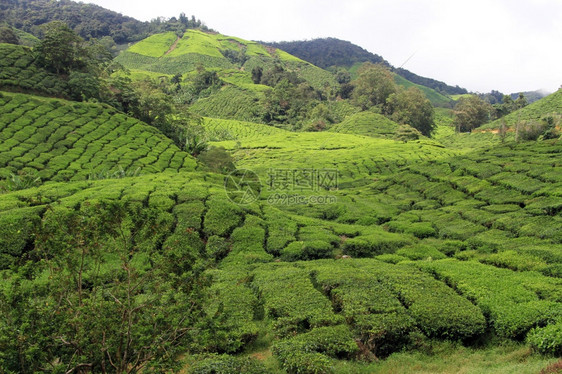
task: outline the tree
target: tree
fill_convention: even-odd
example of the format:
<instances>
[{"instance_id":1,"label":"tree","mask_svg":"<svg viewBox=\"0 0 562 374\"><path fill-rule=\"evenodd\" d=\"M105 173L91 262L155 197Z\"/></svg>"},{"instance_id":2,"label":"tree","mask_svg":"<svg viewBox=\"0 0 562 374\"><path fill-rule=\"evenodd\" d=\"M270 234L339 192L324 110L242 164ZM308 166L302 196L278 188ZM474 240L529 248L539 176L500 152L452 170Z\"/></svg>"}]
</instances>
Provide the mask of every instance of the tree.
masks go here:
<instances>
[{"instance_id":1,"label":"tree","mask_svg":"<svg viewBox=\"0 0 562 374\"><path fill-rule=\"evenodd\" d=\"M88 60L82 39L64 23L59 21L55 21L45 25L45 36L35 49L39 63L58 74L67 74L73 70L79 70L85 67Z\"/></svg>"},{"instance_id":2,"label":"tree","mask_svg":"<svg viewBox=\"0 0 562 374\"><path fill-rule=\"evenodd\" d=\"M83 203L78 210L55 207L47 211L36 233L35 247L30 255L33 267L27 278L11 280L0 289L0 363L7 372L31 373L38 372L73 373L128 373L151 372L169 372L178 366L177 355L187 349L188 337L196 327L195 321L200 314L202 282L199 259L198 236L185 240L186 233L167 235L173 228L173 219L161 211L135 203L109 202Z\"/></svg>"},{"instance_id":3,"label":"tree","mask_svg":"<svg viewBox=\"0 0 562 374\"><path fill-rule=\"evenodd\" d=\"M392 120L401 124L407 124L418 130L422 134L429 137L435 128L434 117L434 107L421 90L416 87L412 87L405 89L400 87L397 92L390 95L387 101L387 110Z\"/></svg>"},{"instance_id":4,"label":"tree","mask_svg":"<svg viewBox=\"0 0 562 374\"><path fill-rule=\"evenodd\" d=\"M392 73L385 67L379 64L375 65L371 63L365 63L359 70L359 76L354 82L355 89L352 94L352 98L356 105L360 106L364 111L375 106L379 107L384 111L386 107L388 97L397 90Z\"/></svg>"},{"instance_id":5,"label":"tree","mask_svg":"<svg viewBox=\"0 0 562 374\"><path fill-rule=\"evenodd\" d=\"M253 68L251 74L253 83L256 84L260 84L261 82L262 77L263 73L263 68L259 66L257 66Z\"/></svg>"},{"instance_id":6,"label":"tree","mask_svg":"<svg viewBox=\"0 0 562 374\"><path fill-rule=\"evenodd\" d=\"M9 27L0 27L0 43L17 44L15 45L19 44L19 39L12 29Z\"/></svg>"},{"instance_id":7,"label":"tree","mask_svg":"<svg viewBox=\"0 0 562 374\"><path fill-rule=\"evenodd\" d=\"M518 98L514 101L515 107L518 109L520 109L528 105L527 99L526 98L523 93L519 93L519 94Z\"/></svg>"},{"instance_id":8,"label":"tree","mask_svg":"<svg viewBox=\"0 0 562 374\"><path fill-rule=\"evenodd\" d=\"M488 121L490 117L491 105L473 94L472 96L460 98L454 110L454 118L453 122L458 132L468 132L480 126Z\"/></svg>"}]
</instances>

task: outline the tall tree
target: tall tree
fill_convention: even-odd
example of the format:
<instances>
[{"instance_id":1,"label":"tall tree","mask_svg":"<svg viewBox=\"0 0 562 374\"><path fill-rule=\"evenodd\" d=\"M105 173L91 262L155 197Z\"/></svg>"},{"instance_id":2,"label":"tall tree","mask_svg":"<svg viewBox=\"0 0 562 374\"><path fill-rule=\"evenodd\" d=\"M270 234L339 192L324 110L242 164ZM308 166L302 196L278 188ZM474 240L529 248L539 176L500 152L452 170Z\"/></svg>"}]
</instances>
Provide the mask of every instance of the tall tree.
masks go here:
<instances>
[{"instance_id":1,"label":"tall tree","mask_svg":"<svg viewBox=\"0 0 562 374\"><path fill-rule=\"evenodd\" d=\"M385 67L379 64L365 63L359 70L359 76L354 82L355 88L352 95L353 102L364 110L377 106L384 110L386 107L386 103L389 96L397 91L392 73Z\"/></svg>"},{"instance_id":2,"label":"tall tree","mask_svg":"<svg viewBox=\"0 0 562 374\"><path fill-rule=\"evenodd\" d=\"M19 44L19 39L12 29L9 27L0 27L0 43L17 44Z\"/></svg>"},{"instance_id":3,"label":"tall tree","mask_svg":"<svg viewBox=\"0 0 562 374\"><path fill-rule=\"evenodd\" d=\"M59 74L67 74L73 70L78 70L84 67L87 63L86 54L82 39L64 23L59 21L55 21L44 26L45 30L45 35L43 39L35 49L38 55L38 61L47 68Z\"/></svg>"},{"instance_id":4,"label":"tall tree","mask_svg":"<svg viewBox=\"0 0 562 374\"><path fill-rule=\"evenodd\" d=\"M475 95L472 95L468 97L462 97L457 104L454 113L454 123L458 132L466 132L478 127L487 122L490 118L490 114L492 109L491 105Z\"/></svg>"},{"instance_id":5,"label":"tall tree","mask_svg":"<svg viewBox=\"0 0 562 374\"><path fill-rule=\"evenodd\" d=\"M390 95L387 101L387 109L391 119L401 124L408 124L416 129L426 136L430 136L435 127L434 120L434 107L421 90L416 87L412 87L405 89L400 87L396 93Z\"/></svg>"}]
</instances>

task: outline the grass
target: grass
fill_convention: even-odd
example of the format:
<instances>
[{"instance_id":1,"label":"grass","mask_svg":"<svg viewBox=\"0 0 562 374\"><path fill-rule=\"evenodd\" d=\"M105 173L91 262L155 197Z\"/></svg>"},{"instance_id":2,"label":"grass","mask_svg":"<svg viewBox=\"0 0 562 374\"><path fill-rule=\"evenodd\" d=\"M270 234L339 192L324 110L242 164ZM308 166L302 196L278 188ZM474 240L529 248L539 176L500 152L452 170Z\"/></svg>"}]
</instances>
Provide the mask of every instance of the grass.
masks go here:
<instances>
[{"instance_id":1,"label":"grass","mask_svg":"<svg viewBox=\"0 0 562 374\"><path fill-rule=\"evenodd\" d=\"M555 363L556 359L533 354L528 347L517 344L508 343L497 346L492 346L485 349L474 349L448 343L442 343L433 348L435 352L431 354L420 352L413 352L395 353L380 363L364 364L358 363L340 362L334 369L339 373L364 373L381 374L400 373L404 372L422 374L436 373L443 374L463 373L472 374L535 374L546 368L550 364Z\"/></svg>"}]
</instances>

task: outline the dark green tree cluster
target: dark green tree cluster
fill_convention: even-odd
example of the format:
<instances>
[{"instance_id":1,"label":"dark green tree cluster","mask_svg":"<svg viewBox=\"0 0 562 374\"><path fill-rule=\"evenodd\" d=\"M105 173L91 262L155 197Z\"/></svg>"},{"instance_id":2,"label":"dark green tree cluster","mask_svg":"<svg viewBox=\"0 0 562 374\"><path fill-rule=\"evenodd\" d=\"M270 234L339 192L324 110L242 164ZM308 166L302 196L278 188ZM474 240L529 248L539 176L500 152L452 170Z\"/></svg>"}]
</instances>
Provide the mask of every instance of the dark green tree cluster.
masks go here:
<instances>
[{"instance_id":1,"label":"dark green tree cluster","mask_svg":"<svg viewBox=\"0 0 562 374\"><path fill-rule=\"evenodd\" d=\"M390 70L382 65L377 65L366 63L359 70L359 75L357 79L352 82L354 88L351 95L353 103L365 110L374 110L384 114L394 121L404 125L410 125L421 133L426 136L430 136L435 127L434 120L434 110L432 105L421 90L415 87L405 89L395 84L393 75Z\"/></svg>"},{"instance_id":2,"label":"dark green tree cluster","mask_svg":"<svg viewBox=\"0 0 562 374\"><path fill-rule=\"evenodd\" d=\"M60 21L65 23L80 36L87 40L94 38L111 37L116 43L121 44L140 40L152 34L167 31L175 31L183 33L188 28L196 28L207 29L204 24L193 16L189 19L183 12L178 18L174 17L168 19L160 17L148 22L142 22L96 5L66 0L53 1L47 0L11 0L0 4L0 19L12 26L30 33L38 37L42 36L41 25L54 21Z\"/></svg>"},{"instance_id":3,"label":"dark green tree cluster","mask_svg":"<svg viewBox=\"0 0 562 374\"><path fill-rule=\"evenodd\" d=\"M468 97L462 97L455 106L454 115L454 124L457 132L469 132L489 121L492 108L490 104L474 94Z\"/></svg>"},{"instance_id":4,"label":"dark green tree cluster","mask_svg":"<svg viewBox=\"0 0 562 374\"><path fill-rule=\"evenodd\" d=\"M516 100L514 101L510 95L503 95L501 101L496 103L491 103L493 107L493 114L495 119L500 118L511 113L528 105L527 100L523 93L520 93Z\"/></svg>"},{"instance_id":5,"label":"dark green tree cluster","mask_svg":"<svg viewBox=\"0 0 562 374\"><path fill-rule=\"evenodd\" d=\"M11 27L2 26L1 28L0 26L0 43L17 44L15 45L20 44L19 38L18 37Z\"/></svg>"},{"instance_id":6,"label":"dark green tree cluster","mask_svg":"<svg viewBox=\"0 0 562 374\"><path fill-rule=\"evenodd\" d=\"M142 370L162 372L178 367L177 354L189 348L190 336L197 328L197 320L202 300L201 292L203 279L198 268L198 253L176 236L164 243L158 243L170 228L169 220L160 211L139 205L116 202L83 204L78 211L56 208L48 210L35 233L35 246L22 260L21 273L13 272L0 294L0 367L8 373L31 373L42 372L65 373L137 373Z\"/></svg>"}]
</instances>

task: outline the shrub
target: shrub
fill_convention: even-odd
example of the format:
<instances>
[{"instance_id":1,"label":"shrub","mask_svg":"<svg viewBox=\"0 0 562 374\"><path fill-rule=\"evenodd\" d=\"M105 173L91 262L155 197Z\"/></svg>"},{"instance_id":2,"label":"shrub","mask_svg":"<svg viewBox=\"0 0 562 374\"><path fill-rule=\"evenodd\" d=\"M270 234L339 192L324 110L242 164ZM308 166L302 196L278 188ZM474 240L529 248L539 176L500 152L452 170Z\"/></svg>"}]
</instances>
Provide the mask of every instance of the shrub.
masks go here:
<instances>
[{"instance_id":1,"label":"shrub","mask_svg":"<svg viewBox=\"0 0 562 374\"><path fill-rule=\"evenodd\" d=\"M204 232L208 235L228 236L236 226L238 226L241 220L240 211L239 207L225 200L213 196L207 203L208 209L204 219Z\"/></svg>"},{"instance_id":2,"label":"shrub","mask_svg":"<svg viewBox=\"0 0 562 374\"><path fill-rule=\"evenodd\" d=\"M310 265L315 272L316 281L332 299L332 303L336 309L341 311L347 322L352 326L354 334L359 338L365 348L378 356L385 356L405 346L409 342L408 333L414 329L414 322L398 299L392 294L390 290L378 281L377 274L355 267L350 262L342 262L337 268L328 263L324 266Z\"/></svg>"},{"instance_id":3,"label":"shrub","mask_svg":"<svg viewBox=\"0 0 562 374\"><path fill-rule=\"evenodd\" d=\"M395 253L398 255L403 256L408 258L412 260L436 260L446 258L446 256L435 248L436 247L425 245L416 245L402 248Z\"/></svg>"},{"instance_id":4,"label":"shrub","mask_svg":"<svg viewBox=\"0 0 562 374\"><path fill-rule=\"evenodd\" d=\"M253 284L257 287L265 301L264 307L267 315L274 319L274 328L278 336L283 337L293 335L297 332L305 332L310 328L333 325L341 322L341 317L335 314L328 299L316 289L311 281L310 274L304 269L300 269L287 264L272 264L268 266L263 266L256 270Z\"/></svg>"},{"instance_id":5,"label":"shrub","mask_svg":"<svg viewBox=\"0 0 562 374\"><path fill-rule=\"evenodd\" d=\"M348 239L343 244L343 252L354 257L367 257L387 253L392 253L397 249L412 242L409 238L402 235L380 231L380 233L368 235L364 235Z\"/></svg>"},{"instance_id":6,"label":"shrub","mask_svg":"<svg viewBox=\"0 0 562 374\"><path fill-rule=\"evenodd\" d=\"M245 345L252 342L257 338L259 330L254 320L257 314L259 303L255 294L248 286L249 274L243 271L229 269L229 271L217 271L213 274L214 282L207 291L204 310L207 316L205 327L196 337L196 342L201 349L229 353L239 352Z\"/></svg>"},{"instance_id":7,"label":"shrub","mask_svg":"<svg viewBox=\"0 0 562 374\"><path fill-rule=\"evenodd\" d=\"M303 351L301 346L290 341L281 341L273 345L272 350L273 354L277 357L282 364L283 369L292 374L328 374L334 372L332 361L330 358L320 353Z\"/></svg>"},{"instance_id":8,"label":"shrub","mask_svg":"<svg viewBox=\"0 0 562 374\"><path fill-rule=\"evenodd\" d=\"M281 259L285 261L314 260L314 259L327 258L331 257L333 248L332 245L324 241L318 240L312 241L300 241L291 243L281 251Z\"/></svg>"},{"instance_id":9,"label":"shrub","mask_svg":"<svg viewBox=\"0 0 562 374\"><path fill-rule=\"evenodd\" d=\"M545 354L551 354L557 356L562 356L562 320L557 323L540 328L536 328L530 331L527 336L527 341L535 351Z\"/></svg>"},{"instance_id":10,"label":"shrub","mask_svg":"<svg viewBox=\"0 0 562 374\"><path fill-rule=\"evenodd\" d=\"M220 355L215 354L211 355L197 356L193 357L194 363L188 368L188 373L193 374L237 374L241 373L250 374L261 374L266 372L266 368L258 360L248 357L237 357L224 354Z\"/></svg>"}]
</instances>

